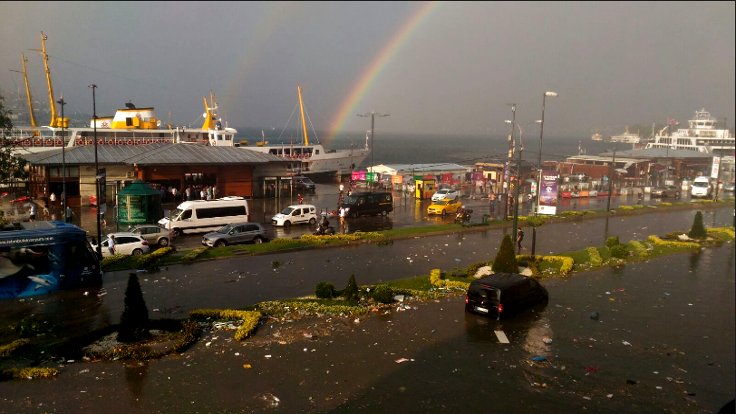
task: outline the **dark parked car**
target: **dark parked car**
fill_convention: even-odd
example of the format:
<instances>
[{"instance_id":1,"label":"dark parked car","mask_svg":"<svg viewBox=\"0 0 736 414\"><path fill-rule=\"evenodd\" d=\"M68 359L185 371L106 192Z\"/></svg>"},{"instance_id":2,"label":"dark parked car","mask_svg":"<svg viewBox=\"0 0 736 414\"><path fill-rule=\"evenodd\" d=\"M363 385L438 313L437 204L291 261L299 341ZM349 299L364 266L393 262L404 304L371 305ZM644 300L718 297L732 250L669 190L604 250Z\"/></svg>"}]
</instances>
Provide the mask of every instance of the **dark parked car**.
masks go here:
<instances>
[{"instance_id":1,"label":"dark parked car","mask_svg":"<svg viewBox=\"0 0 736 414\"><path fill-rule=\"evenodd\" d=\"M672 198L680 198L681 191L677 186L669 186L657 187L651 190L651 197Z\"/></svg>"},{"instance_id":2,"label":"dark parked car","mask_svg":"<svg viewBox=\"0 0 736 414\"><path fill-rule=\"evenodd\" d=\"M486 315L494 315L499 319L513 315L548 300L548 292L540 283L533 278L513 273L497 273L471 282L466 295L466 311Z\"/></svg>"},{"instance_id":3,"label":"dark parked car","mask_svg":"<svg viewBox=\"0 0 736 414\"><path fill-rule=\"evenodd\" d=\"M252 242L258 244L268 241L265 229L258 223L254 223L246 222L226 225L216 231L205 234L202 239L202 244L211 247L217 247L226 246L232 244Z\"/></svg>"},{"instance_id":4,"label":"dark parked car","mask_svg":"<svg viewBox=\"0 0 736 414\"><path fill-rule=\"evenodd\" d=\"M310 193L315 193L315 184L309 177L303 176L294 176L293 181L294 189L301 192Z\"/></svg>"}]
</instances>

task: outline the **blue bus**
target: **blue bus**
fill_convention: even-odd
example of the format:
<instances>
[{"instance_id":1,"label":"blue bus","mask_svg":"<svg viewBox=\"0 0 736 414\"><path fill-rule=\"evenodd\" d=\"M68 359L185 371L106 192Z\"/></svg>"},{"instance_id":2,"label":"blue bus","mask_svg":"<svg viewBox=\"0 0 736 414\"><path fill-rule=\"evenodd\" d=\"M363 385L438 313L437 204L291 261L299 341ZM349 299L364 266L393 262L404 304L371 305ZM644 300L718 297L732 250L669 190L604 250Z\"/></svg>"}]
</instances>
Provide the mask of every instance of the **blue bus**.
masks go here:
<instances>
[{"instance_id":1,"label":"blue bus","mask_svg":"<svg viewBox=\"0 0 736 414\"><path fill-rule=\"evenodd\" d=\"M59 290L101 284L102 273L99 259L88 242L86 232L77 226L59 221L15 223L9 226L0 227L0 299L20 298L44 294Z\"/></svg>"}]
</instances>

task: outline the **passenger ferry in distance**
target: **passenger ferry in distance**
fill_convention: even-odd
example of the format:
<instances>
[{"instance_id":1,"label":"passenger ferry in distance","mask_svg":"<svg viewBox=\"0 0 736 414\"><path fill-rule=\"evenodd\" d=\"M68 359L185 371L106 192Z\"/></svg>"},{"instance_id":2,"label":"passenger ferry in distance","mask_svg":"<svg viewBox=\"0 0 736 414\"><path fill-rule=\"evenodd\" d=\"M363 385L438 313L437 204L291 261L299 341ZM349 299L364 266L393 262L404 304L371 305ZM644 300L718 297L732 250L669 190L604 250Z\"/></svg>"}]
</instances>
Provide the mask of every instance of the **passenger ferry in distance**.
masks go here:
<instances>
[{"instance_id":1,"label":"passenger ferry in distance","mask_svg":"<svg viewBox=\"0 0 736 414\"><path fill-rule=\"evenodd\" d=\"M657 133L652 141L648 143L645 148L664 148L684 150L689 150L716 155L733 155L736 148L736 141L733 134L727 129L719 129L718 122L711 114L704 109L695 112L695 118L688 121L688 128L680 128L673 132L670 131L671 126L678 124L675 122L668 122L668 125Z\"/></svg>"}]
</instances>

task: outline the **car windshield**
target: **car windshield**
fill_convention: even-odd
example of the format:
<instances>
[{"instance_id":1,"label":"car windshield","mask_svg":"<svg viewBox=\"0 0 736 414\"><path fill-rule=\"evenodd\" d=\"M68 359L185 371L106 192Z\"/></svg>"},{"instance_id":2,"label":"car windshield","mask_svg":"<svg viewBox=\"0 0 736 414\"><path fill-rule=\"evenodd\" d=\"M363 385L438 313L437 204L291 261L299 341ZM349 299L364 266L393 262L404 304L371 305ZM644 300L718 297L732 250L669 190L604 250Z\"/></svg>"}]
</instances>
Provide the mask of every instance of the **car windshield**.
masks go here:
<instances>
[{"instance_id":1,"label":"car windshield","mask_svg":"<svg viewBox=\"0 0 736 414\"><path fill-rule=\"evenodd\" d=\"M708 183L702 182L694 182L693 185L695 187L708 187Z\"/></svg>"},{"instance_id":2,"label":"car windshield","mask_svg":"<svg viewBox=\"0 0 736 414\"><path fill-rule=\"evenodd\" d=\"M294 210L294 208L292 207L286 207L285 209L281 211L281 214L286 215L290 215Z\"/></svg>"},{"instance_id":3,"label":"car windshield","mask_svg":"<svg viewBox=\"0 0 736 414\"><path fill-rule=\"evenodd\" d=\"M440 205L447 205L451 203L451 200L440 200L435 203L435 204Z\"/></svg>"},{"instance_id":4,"label":"car windshield","mask_svg":"<svg viewBox=\"0 0 736 414\"><path fill-rule=\"evenodd\" d=\"M351 205L356 204L357 202L357 197L353 196L347 196L346 198L345 196L344 204Z\"/></svg>"},{"instance_id":5,"label":"car windshield","mask_svg":"<svg viewBox=\"0 0 736 414\"><path fill-rule=\"evenodd\" d=\"M173 221L177 218L182 214L183 210L177 208L173 210L172 210L170 214L170 219Z\"/></svg>"},{"instance_id":6,"label":"car windshield","mask_svg":"<svg viewBox=\"0 0 736 414\"><path fill-rule=\"evenodd\" d=\"M450 191L447 189L442 189L438 191L438 194L446 194Z\"/></svg>"}]
</instances>

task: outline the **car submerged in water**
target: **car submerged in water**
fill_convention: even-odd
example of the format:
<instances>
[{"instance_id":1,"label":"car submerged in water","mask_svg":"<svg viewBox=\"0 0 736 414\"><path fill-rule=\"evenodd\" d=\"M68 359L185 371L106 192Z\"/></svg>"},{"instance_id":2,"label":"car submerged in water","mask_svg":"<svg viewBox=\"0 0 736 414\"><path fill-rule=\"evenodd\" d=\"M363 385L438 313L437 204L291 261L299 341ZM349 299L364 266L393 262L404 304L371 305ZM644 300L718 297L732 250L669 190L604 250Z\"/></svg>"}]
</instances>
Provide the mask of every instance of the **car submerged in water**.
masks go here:
<instances>
[{"instance_id":1,"label":"car submerged in water","mask_svg":"<svg viewBox=\"0 0 736 414\"><path fill-rule=\"evenodd\" d=\"M498 273L475 280L471 283L466 293L465 304L466 311L483 315L495 316L499 319L515 315L536 305L546 303L548 299L548 292L538 281L533 278L514 273Z\"/></svg>"}]
</instances>

